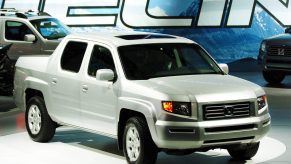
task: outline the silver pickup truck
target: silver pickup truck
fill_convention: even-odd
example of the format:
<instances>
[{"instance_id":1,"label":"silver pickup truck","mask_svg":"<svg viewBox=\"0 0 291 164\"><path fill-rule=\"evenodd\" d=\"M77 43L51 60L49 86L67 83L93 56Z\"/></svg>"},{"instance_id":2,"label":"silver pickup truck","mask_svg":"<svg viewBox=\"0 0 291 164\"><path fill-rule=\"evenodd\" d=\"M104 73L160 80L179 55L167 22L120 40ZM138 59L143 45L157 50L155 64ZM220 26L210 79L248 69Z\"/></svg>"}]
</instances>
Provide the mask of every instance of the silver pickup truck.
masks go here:
<instances>
[{"instance_id":1,"label":"silver pickup truck","mask_svg":"<svg viewBox=\"0 0 291 164\"><path fill-rule=\"evenodd\" d=\"M26 112L25 119L28 133L33 140L39 142L47 142L54 136L56 128L60 125L66 125L118 139L118 147L123 150L128 163L155 163L159 151L163 151L169 154L186 154L218 148L227 149L233 158L245 160L253 157L258 151L260 141L266 134L270 127L270 118L266 96L262 88L250 82L228 75L228 65L218 65L202 47L193 41L176 36L148 33L139 33L133 32L127 33L118 32L114 33L77 34L66 36L51 56L21 57L17 60L14 84L14 95L17 106Z\"/></svg>"}]
</instances>

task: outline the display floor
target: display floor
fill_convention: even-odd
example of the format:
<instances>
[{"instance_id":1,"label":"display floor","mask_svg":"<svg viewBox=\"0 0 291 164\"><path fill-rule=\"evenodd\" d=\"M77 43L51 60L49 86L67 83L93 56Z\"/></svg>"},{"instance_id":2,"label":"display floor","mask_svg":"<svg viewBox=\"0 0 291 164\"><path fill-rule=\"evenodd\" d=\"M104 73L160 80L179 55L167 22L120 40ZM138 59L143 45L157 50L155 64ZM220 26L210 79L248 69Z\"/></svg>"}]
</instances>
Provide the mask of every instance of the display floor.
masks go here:
<instances>
[{"instance_id":1,"label":"display floor","mask_svg":"<svg viewBox=\"0 0 291 164\"><path fill-rule=\"evenodd\" d=\"M109 164L126 163L123 153L117 149L116 140L98 135L66 127L58 128L55 136L51 142L47 143L36 143L31 140L25 131L24 120L24 114L13 106L12 98L0 97L0 164L45 164L54 163L67 164L80 163L84 164L107 163ZM282 85L274 86L267 85L259 73L253 72L249 73L234 73L233 75L252 81L262 86L265 90L268 96L270 111L272 118L272 127L267 137L262 140L260 148L257 154L252 160L246 161L233 161L226 151L218 149L202 153L198 152L184 156L171 156L164 153L159 153L157 164L196 163L211 163L215 164L220 163L240 164L245 163L258 163L283 164L291 163L291 104L291 77L286 79Z\"/></svg>"},{"instance_id":2,"label":"display floor","mask_svg":"<svg viewBox=\"0 0 291 164\"><path fill-rule=\"evenodd\" d=\"M117 164L126 163L125 159L122 154L122 152L117 150L116 142L115 140L94 134L89 133L72 129L59 129L54 138L50 143L39 143L33 142L25 132L8 135L0 138L0 155L1 153L0 163L11 164L25 163L34 164L50 164L55 163L66 164L70 164L74 163L78 164L95 164L101 162L111 164ZM236 163L236 161L232 161L228 154L225 150L216 149L211 151L200 153L200 152L185 156L172 156L161 153L159 155L157 164L170 163L193 163L193 161L200 163ZM266 137L261 141L261 145L258 154L250 161L247 163L255 163L266 162L276 158L286 152L286 146L281 142L273 138Z\"/></svg>"}]
</instances>

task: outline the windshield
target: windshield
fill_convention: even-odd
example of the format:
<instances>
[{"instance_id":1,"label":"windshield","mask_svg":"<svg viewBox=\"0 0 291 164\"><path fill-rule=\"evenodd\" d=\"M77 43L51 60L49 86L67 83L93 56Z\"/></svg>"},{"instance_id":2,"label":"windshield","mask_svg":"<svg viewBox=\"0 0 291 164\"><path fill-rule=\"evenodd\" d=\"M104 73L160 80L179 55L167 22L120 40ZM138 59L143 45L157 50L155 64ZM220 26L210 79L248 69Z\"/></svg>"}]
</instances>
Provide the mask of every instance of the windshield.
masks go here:
<instances>
[{"instance_id":1,"label":"windshield","mask_svg":"<svg viewBox=\"0 0 291 164\"><path fill-rule=\"evenodd\" d=\"M124 70L127 78L131 80L143 80L153 78L169 76L189 75L202 74L224 74L221 70L213 60L202 48L195 44L155 44L137 45L123 46L118 48L119 53Z\"/></svg>"},{"instance_id":2,"label":"windshield","mask_svg":"<svg viewBox=\"0 0 291 164\"><path fill-rule=\"evenodd\" d=\"M66 36L71 33L69 28L56 19L52 18L49 18L45 19L39 19L30 21L32 24L38 31L43 37L49 40L52 40L62 38Z\"/></svg>"}]
</instances>

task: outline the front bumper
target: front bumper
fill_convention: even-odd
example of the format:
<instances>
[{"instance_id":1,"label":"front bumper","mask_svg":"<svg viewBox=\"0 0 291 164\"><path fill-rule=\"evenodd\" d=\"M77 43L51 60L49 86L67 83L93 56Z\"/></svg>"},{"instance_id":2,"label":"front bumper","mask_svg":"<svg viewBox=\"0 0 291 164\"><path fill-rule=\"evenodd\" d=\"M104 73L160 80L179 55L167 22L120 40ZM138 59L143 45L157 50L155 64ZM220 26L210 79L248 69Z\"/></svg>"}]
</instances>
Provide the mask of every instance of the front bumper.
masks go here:
<instances>
[{"instance_id":1,"label":"front bumper","mask_svg":"<svg viewBox=\"0 0 291 164\"><path fill-rule=\"evenodd\" d=\"M156 128L157 138L153 139L158 147L164 149L197 149L211 147L222 147L228 145L245 143L256 142L266 135L270 128L271 120L270 116L268 113L258 117L240 118L241 119L218 120L212 121L190 122L178 122L162 121L158 120L156 123Z\"/></svg>"}]
</instances>

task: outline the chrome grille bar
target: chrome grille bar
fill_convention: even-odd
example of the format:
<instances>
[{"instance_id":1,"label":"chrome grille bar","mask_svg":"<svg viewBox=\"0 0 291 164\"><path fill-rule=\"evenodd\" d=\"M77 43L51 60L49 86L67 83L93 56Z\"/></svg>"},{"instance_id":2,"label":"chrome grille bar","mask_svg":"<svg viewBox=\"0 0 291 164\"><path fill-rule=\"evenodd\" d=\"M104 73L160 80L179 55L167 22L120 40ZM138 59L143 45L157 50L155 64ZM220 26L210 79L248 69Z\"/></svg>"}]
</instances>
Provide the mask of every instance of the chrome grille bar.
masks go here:
<instances>
[{"instance_id":1,"label":"chrome grille bar","mask_svg":"<svg viewBox=\"0 0 291 164\"><path fill-rule=\"evenodd\" d=\"M206 120L226 119L235 118L249 117L251 114L251 109L249 101L244 103L241 103L225 104L204 105L203 106L203 119Z\"/></svg>"}]
</instances>

